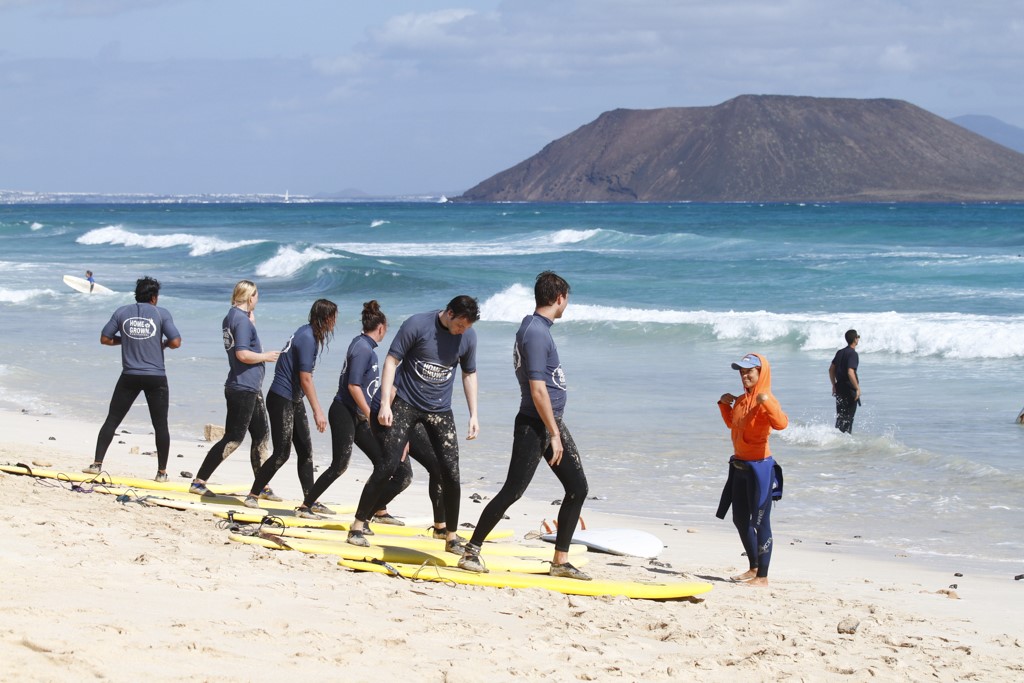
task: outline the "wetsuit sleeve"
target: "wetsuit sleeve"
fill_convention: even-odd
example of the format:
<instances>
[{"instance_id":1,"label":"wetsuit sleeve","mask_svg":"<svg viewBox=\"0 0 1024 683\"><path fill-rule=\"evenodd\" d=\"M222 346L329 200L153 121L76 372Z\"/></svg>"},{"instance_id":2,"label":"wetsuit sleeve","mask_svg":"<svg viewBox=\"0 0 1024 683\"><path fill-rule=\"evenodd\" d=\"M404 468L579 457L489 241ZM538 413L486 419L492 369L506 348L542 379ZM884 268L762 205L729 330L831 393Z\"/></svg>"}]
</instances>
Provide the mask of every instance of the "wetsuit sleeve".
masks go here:
<instances>
[{"instance_id":1,"label":"wetsuit sleeve","mask_svg":"<svg viewBox=\"0 0 1024 683\"><path fill-rule=\"evenodd\" d=\"M296 375L300 372L312 373L315 365L316 357L316 343L312 335L297 335L293 342L293 347L292 351L295 359L295 369Z\"/></svg>"},{"instance_id":2,"label":"wetsuit sleeve","mask_svg":"<svg viewBox=\"0 0 1024 683\"><path fill-rule=\"evenodd\" d=\"M372 367L374 354L371 350L364 346L359 346L350 353L347 360L347 385L357 385L365 389L364 380L367 374L368 368ZM344 390L347 391L347 387L343 387Z\"/></svg>"},{"instance_id":3,"label":"wetsuit sleeve","mask_svg":"<svg viewBox=\"0 0 1024 683\"><path fill-rule=\"evenodd\" d=\"M119 325L116 311L103 328L100 335L113 339L119 330Z\"/></svg>"},{"instance_id":4,"label":"wetsuit sleeve","mask_svg":"<svg viewBox=\"0 0 1024 683\"><path fill-rule=\"evenodd\" d=\"M403 322L389 349L388 354L401 362L416 341L416 334L415 325L412 318Z\"/></svg>"},{"instance_id":5,"label":"wetsuit sleeve","mask_svg":"<svg viewBox=\"0 0 1024 683\"><path fill-rule=\"evenodd\" d=\"M470 329L463 333L464 348L460 354L460 366L464 374L471 374L476 372L476 361L477 339L475 330Z\"/></svg>"},{"instance_id":6,"label":"wetsuit sleeve","mask_svg":"<svg viewBox=\"0 0 1024 683\"><path fill-rule=\"evenodd\" d=\"M180 333L174 323L172 316L168 310L160 308L162 332L166 339L172 341L181 337Z\"/></svg>"}]
</instances>

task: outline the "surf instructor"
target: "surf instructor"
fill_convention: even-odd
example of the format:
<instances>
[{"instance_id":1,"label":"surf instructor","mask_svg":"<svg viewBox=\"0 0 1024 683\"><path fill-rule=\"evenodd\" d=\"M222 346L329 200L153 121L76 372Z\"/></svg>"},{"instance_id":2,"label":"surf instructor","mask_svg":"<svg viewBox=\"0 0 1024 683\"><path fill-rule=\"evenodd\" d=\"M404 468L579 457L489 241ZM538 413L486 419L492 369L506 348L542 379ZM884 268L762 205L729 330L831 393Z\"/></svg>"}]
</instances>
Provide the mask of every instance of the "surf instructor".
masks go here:
<instances>
[{"instance_id":1,"label":"surf instructor","mask_svg":"<svg viewBox=\"0 0 1024 683\"><path fill-rule=\"evenodd\" d=\"M181 337L168 310L157 306L161 284L155 279L147 276L136 280L135 303L118 308L101 331L100 344L121 347L122 372L115 386L106 419L98 434L93 463L82 470L88 474L99 474L102 470L104 457L118 427L140 393L144 393L154 429L158 460L158 469L155 480L161 482L169 480L166 470L169 454L170 438L168 424L169 391L164 364L164 349L175 349L181 347Z\"/></svg>"},{"instance_id":2,"label":"surf instructor","mask_svg":"<svg viewBox=\"0 0 1024 683\"><path fill-rule=\"evenodd\" d=\"M749 570L731 579L755 586L766 586L773 545L770 516L773 501L781 497L781 471L770 454L768 442L771 429L782 430L788 426L788 418L771 391L771 370L767 359L763 355L750 353L731 365L733 369L739 371L743 392L739 397L727 392L720 397L718 404L724 424L730 429L734 452L729 461L729 471L716 516L722 520L731 504L733 522L739 533L749 564Z\"/></svg>"}]
</instances>

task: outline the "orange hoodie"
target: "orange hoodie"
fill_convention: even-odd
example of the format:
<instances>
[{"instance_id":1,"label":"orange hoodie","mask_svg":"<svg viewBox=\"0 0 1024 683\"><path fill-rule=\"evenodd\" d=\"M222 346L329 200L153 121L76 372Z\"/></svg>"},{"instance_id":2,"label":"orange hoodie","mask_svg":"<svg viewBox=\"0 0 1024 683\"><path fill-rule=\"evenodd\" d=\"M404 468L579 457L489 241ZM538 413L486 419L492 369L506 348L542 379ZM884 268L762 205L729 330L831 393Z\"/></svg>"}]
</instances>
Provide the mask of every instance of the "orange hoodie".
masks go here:
<instances>
[{"instance_id":1,"label":"orange hoodie","mask_svg":"<svg viewBox=\"0 0 1024 683\"><path fill-rule=\"evenodd\" d=\"M759 354L751 354L757 356L761 362L759 377L754 387L736 400L732 406L719 402L720 411L726 426L730 428L735 457L740 460L754 461L766 459L770 454L768 438L772 429L781 430L787 427L788 419L777 400L771 393L771 373L770 366L766 358ZM756 400L757 394L766 393L770 398L758 406Z\"/></svg>"}]
</instances>

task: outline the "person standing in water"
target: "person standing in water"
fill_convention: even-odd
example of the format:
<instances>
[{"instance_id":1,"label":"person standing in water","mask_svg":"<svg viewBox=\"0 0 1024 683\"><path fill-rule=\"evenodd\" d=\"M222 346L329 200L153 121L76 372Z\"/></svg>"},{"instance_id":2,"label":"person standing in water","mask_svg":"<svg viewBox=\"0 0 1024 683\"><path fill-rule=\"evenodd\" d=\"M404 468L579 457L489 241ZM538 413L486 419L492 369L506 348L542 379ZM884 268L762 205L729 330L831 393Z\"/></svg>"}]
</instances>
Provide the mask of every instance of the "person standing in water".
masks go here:
<instances>
[{"instance_id":1,"label":"person standing in water","mask_svg":"<svg viewBox=\"0 0 1024 683\"><path fill-rule=\"evenodd\" d=\"M209 495L206 482L220 464L238 448L248 431L251 438L250 459L254 478L269 454L269 427L262 389L265 372L265 363L277 361L279 351L265 352L256 330L254 311L260 297L256 285L248 280L241 280L235 285L232 295L232 305L222 323L223 342L229 365L229 371L224 387L227 410L224 435L210 450L191 485L190 492L199 495ZM281 500L268 487L259 494L263 499Z\"/></svg>"},{"instance_id":2,"label":"person standing in water","mask_svg":"<svg viewBox=\"0 0 1024 683\"><path fill-rule=\"evenodd\" d=\"M589 490L580 455L572 437L562 418L566 400L566 383L558 352L550 331L555 321L561 317L568 304L570 285L554 272L546 271L537 276L535 284L535 313L524 318L516 335L513 352L515 374L520 386L521 404L515 420L512 453L507 477L501 490L485 508L457 566L470 571L487 572L480 555L483 542L511 505L523 496L543 456L566 492L559 511L554 555L549 575L584 580L592 578L568 563L569 546Z\"/></svg>"},{"instance_id":3,"label":"person standing in water","mask_svg":"<svg viewBox=\"0 0 1024 683\"><path fill-rule=\"evenodd\" d=\"M847 346L837 351L829 368L829 374L832 387L832 393L836 401L836 428L845 433L852 433L852 428L857 408L860 404L861 392L858 375L859 356L856 350L860 337L856 330L850 329L845 334Z\"/></svg>"},{"instance_id":4,"label":"person standing in water","mask_svg":"<svg viewBox=\"0 0 1024 683\"><path fill-rule=\"evenodd\" d=\"M451 300L445 309L413 315L403 323L391 345L382 371L381 402L378 421L386 430L384 438L384 466L375 468L364 489L365 500L378 501L398 466L415 424L422 424L439 463L444 501L446 550L461 556L464 544L457 535L461 491L457 431L451 406L456 367L461 367L463 387L469 411L469 429L467 438L471 440L478 437L476 354L477 338L472 326L480 318L478 301L463 294Z\"/></svg>"},{"instance_id":5,"label":"person standing in water","mask_svg":"<svg viewBox=\"0 0 1024 683\"><path fill-rule=\"evenodd\" d=\"M135 303L118 308L101 331L100 344L112 346L121 346L122 372L116 384L111 398L107 417L98 434L93 463L82 470L88 474L99 474L107 451L117 429L140 393L144 393L154 429L158 460L158 469L155 480L162 483L169 479L166 470L169 454L170 438L168 424L169 391L164 362L164 349L175 349L181 347L181 337L168 310L157 306L161 284L155 279L147 276L136 280Z\"/></svg>"},{"instance_id":6,"label":"person standing in water","mask_svg":"<svg viewBox=\"0 0 1024 683\"><path fill-rule=\"evenodd\" d=\"M312 375L318 357L332 338L337 316L337 307L334 302L319 298L311 307L307 322L293 334L278 357L274 379L267 396L267 408L271 427L273 451L271 456L260 468L244 504L251 508L259 508L259 496L268 486L273 477L289 458L293 443L298 456L298 476L304 496L308 495L314 484L311 437L303 398L309 401L316 427L321 434L327 427L327 418L319 403ZM316 502L311 508L314 513L333 514L326 506Z\"/></svg>"},{"instance_id":7,"label":"person standing in water","mask_svg":"<svg viewBox=\"0 0 1024 683\"><path fill-rule=\"evenodd\" d=\"M732 368L739 371L743 392L739 397L727 392L720 397L718 404L724 424L730 429L734 453L729 462L729 471L716 516L722 520L731 504L733 510L732 519L738 531L749 562L749 571L731 578L751 585L766 586L773 545L770 516L773 501L781 498L782 488L781 469L771 456L768 442L771 429L780 430L787 428L788 418L771 391L771 370L767 359L759 354L747 354L738 362L732 364Z\"/></svg>"},{"instance_id":8,"label":"person standing in water","mask_svg":"<svg viewBox=\"0 0 1024 683\"><path fill-rule=\"evenodd\" d=\"M88 280L89 286L89 292L93 293L95 285L95 279L91 270L85 271L86 277L87 282Z\"/></svg>"}]
</instances>

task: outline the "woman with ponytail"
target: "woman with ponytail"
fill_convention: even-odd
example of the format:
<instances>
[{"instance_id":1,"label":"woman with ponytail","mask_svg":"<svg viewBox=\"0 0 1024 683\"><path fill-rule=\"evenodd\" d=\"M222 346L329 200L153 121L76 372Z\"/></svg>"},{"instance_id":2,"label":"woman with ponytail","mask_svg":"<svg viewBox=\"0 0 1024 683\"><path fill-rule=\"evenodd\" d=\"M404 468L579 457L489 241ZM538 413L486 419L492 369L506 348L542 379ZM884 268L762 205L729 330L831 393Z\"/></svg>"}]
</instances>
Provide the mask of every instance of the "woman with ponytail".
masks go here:
<instances>
[{"instance_id":1,"label":"woman with ponytail","mask_svg":"<svg viewBox=\"0 0 1024 683\"><path fill-rule=\"evenodd\" d=\"M304 496L308 496L314 485L311 437L303 397L309 402L318 431L325 432L328 422L318 400L312 376L317 359L332 338L337 316L337 304L325 299L318 299L311 307L307 324L299 328L287 342L278 359L274 380L267 396L267 408L271 426L273 453L258 471L251 489L244 502L247 507L259 508L258 495L266 488L273 477L289 458L293 443L298 455L298 475ZM331 513L325 506L318 504L313 508L314 512Z\"/></svg>"}]
</instances>

